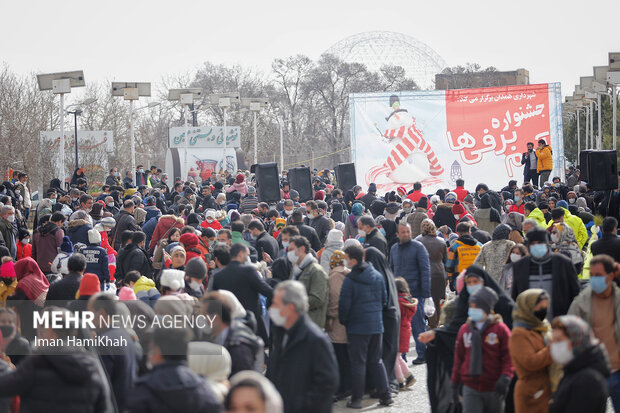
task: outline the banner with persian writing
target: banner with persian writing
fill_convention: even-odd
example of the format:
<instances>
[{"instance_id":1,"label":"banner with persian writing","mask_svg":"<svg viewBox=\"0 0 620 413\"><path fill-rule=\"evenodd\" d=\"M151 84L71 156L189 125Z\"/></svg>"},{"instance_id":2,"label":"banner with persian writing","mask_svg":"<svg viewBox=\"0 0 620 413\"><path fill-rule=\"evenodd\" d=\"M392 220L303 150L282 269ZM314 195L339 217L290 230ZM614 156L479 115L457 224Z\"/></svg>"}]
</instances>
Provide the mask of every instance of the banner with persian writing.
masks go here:
<instances>
[{"instance_id":1,"label":"banner with persian writing","mask_svg":"<svg viewBox=\"0 0 620 413\"><path fill-rule=\"evenodd\" d=\"M509 180L523 181L523 168L521 158L528 142L537 142L542 139L553 148L554 174L563 177L564 165L562 131L560 83L441 91L353 94L350 98L352 159L356 163L357 182L364 187L375 181L380 193L394 190L401 185L410 190L415 182L421 182L426 193L441 188L453 188L456 180L462 177L471 191L481 181L496 189L506 186Z\"/></svg>"}]
</instances>

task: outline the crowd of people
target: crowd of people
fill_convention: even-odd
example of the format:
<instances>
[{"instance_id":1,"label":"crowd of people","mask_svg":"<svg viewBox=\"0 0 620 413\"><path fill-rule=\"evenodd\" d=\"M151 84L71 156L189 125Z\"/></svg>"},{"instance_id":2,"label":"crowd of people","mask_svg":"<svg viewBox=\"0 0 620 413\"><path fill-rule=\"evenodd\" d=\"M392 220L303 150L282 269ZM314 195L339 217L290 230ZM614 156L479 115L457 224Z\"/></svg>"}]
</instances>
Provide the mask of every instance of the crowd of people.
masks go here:
<instances>
[{"instance_id":1,"label":"crowd of people","mask_svg":"<svg viewBox=\"0 0 620 413\"><path fill-rule=\"evenodd\" d=\"M416 391L416 380L409 365L426 365L428 391L432 412L605 412L608 398L620 410L620 238L618 234L619 191L593 191L574 168L567 169L565 181L552 176L543 161L551 149L545 145L524 155L525 179L520 187L515 179L502 188L491 189L485 184L467 185L459 178L454 187L428 193L420 182L380 195L375 184L340 189L331 170L313 171L311 199L303 199L288 183L286 170L280 175L281 201L271 204L260 201L254 176L247 171L214 173L207 180L175 178L173 182L156 166L126 172L123 179L114 167L100 189L94 190L83 170L76 170L67 189L55 178L36 206L30 198L27 174L19 172L3 184L0 196L0 412L70 411L81 412L331 412L334 402L347 399L346 407L359 410L366 395L389 407L401 391ZM110 328L107 321L116 316L138 314L154 321L167 315L206 316L215 321L208 328ZM32 326L33 311L58 313L68 319L75 310L95 313L94 331ZM121 353L109 353L98 348L37 345L36 337L66 341L76 333L128 342ZM538 155L538 171L529 164Z\"/></svg>"}]
</instances>

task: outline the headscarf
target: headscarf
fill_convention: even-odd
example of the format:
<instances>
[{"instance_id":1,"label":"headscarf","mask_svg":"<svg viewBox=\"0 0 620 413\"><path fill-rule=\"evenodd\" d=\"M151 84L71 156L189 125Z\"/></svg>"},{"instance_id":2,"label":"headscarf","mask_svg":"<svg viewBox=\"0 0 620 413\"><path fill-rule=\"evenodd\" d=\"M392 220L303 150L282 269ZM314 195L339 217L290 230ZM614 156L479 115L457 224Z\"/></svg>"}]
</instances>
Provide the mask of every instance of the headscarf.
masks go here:
<instances>
[{"instance_id":1,"label":"headscarf","mask_svg":"<svg viewBox=\"0 0 620 413\"><path fill-rule=\"evenodd\" d=\"M546 343L550 342L551 336L551 324L545 319L541 321L534 314L534 309L539 302L545 299L549 299L547 292L541 289L533 288L524 291L518 295L516 302L516 306L513 312L513 323L514 327L521 327L530 330L538 331L543 337Z\"/></svg>"},{"instance_id":2,"label":"headscarf","mask_svg":"<svg viewBox=\"0 0 620 413\"><path fill-rule=\"evenodd\" d=\"M435 223L432 220L428 219L424 219L421 224L421 233L424 237L426 235L437 236L437 231Z\"/></svg>"},{"instance_id":3,"label":"headscarf","mask_svg":"<svg viewBox=\"0 0 620 413\"><path fill-rule=\"evenodd\" d=\"M386 232L385 237L389 244L393 241L395 241L397 237L396 235L397 229L396 223L392 220L388 219L384 219L386 220L381 221L381 226L385 231Z\"/></svg>"},{"instance_id":4,"label":"headscarf","mask_svg":"<svg viewBox=\"0 0 620 413\"><path fill-rule=\"evenodd\" d=\"M576 203L577 207L581 207L585 209L583 210L589 210L588 208L586 199L583 197L579 197L578 199L577 197Z\"/></svg>"},{"instance_id":5,"label":"headscarf","mask_svg":"<svg viewBox=\"0 0 620 413\"><path fill-rule=\"evenodd\" d=\"M513 230L515 230L522 231L522 227L524 219L525 219L524 215L517 212L510 212L507 216L506 222L505 223Z\"/></svg>"},{"instance_id":6,"label":"headscarf","mask_svg":"<svg viewBox=\"0 0 620 413\"><path fill-rule=\"evenodd\" d=\"M584 320L577 316L571 315L563 315L554 319L558 321L564 326L566 334L571 342L573 353L575 356L583 352L592 346L596 344L596 340L593 335L590 327Z\"/></svg>"},{"instance_id":7,"label":"headscarf","mask_svg":"<svg viewBox=\"0 0 620 413\"><path fill-rule=\"evenodd\" d=\"M370 263L383 276L386 290L388 307L392 304L391 307L398 308L398 296L393 273L388 264L385 255L375 247L369 247L365 249L365 262Z\"/></svg>"},{"instance_id":8,"label":"headscarf","mask_svg":"<svg viewBox=\"0 0 620 413\"><path fill-rule=\"evenodd\" d=\"M49 282L38 266L35 260L30 257L26 257L18 261L15 265L15 271L18 281L17 290L22 290L29 300L33 301L38 306L43 307L49 287Z\"/></svg>"},{"instance_id":9,"label":"headscarf","mask_svg":"<svg viewBox=\"0 0 620 413\"><path fill-rule=\"evenodd\" d=\"M246 370L237 373L230 378L231 389L240 384L248 382L260 387L264 396L265 412L272 413L283 413L283 404L282 399L272 382L263 375L255 371Z\"/></svg>"},{"instance_id":10,"label":"headscarf","mask_svg":"<svg viewBox=\"0 0 620 413\"><path fill-rule=\"evenodd\" d=\"M325 200L325 192L322 190L318 190L320 191L316 191L314 198L315 201L322 200L320 201Z\"/></svg>"},{"instance_id":11,"label":"headscarf","mask_svg":"<svg viewBox=\"0 0 620 413\"><path fill-rule=\"evenodd\" d=\"M329 263L330 269L332 269L339 266L344 266L345 253L343 251L339 250L335 250L331 255Z\"/></svg>"}]
</instances>

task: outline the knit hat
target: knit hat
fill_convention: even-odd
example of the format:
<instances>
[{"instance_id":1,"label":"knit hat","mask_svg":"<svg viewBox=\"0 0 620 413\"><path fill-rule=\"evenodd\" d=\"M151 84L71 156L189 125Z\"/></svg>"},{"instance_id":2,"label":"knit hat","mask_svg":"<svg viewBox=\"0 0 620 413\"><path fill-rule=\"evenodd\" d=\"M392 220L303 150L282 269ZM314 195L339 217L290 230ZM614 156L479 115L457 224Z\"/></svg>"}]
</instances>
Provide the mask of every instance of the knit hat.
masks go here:
<instances>
[{"instance_id":1,"label":"knit hat","mask_svg":"<svg viewBox=\"0 0 620 413\"><path fill-rule=\"evenodd\" d=\"M87 296L91 296L101 291L100 286L100 282L99 278L96 274L90 273L85 273L82 277L80 283L78 293L79 297Z\"/></svg>"},{"instance_id":2,"label":"knit hat","mask_svg":"<svg viewBox=\"0 0 620 413\"><path fill-rule=\"evenodd\" d=\"M210 220L208 219L215 220L216 216L215 210L209 209L211 210L207 210L205 214L205 219Z\"/></svg>"},{"instance_id":3,"label":"knit hat","mask_svg":"<svg viewBox=\"0 0 620 413\"><path fill-rule=\"evenodd\" d=\"M73 245L69 237L68 236L64 236L61 244L60 249L62 251L70 254L73 253Z\"/></svg>"},{"instance_id":4,"label":"knit hat","mask_svg":"<svg viewBox=\"0 0 620 413\"><path fill-rule=\"evenodd\" d=\"M184 271L173 269L164 269L160 278L160 285L163 287L167 287L174 291L178 291L180 289L185 285L184 275L185 275Z\"/></svg>"},{"instance_id":5,"label":"knit hat","mask_svg":"<svg viewBox=\"0 0 620 413\"><path fill-rule=\"evenodd\" d=\"M471 194L469 194L465 196L463 202L471 204L473 204L473 198Z\"/></svg>"},{"instance_id":6,"label":"knit hat","mask_svg":"<svg viewBox=\"0 0 620 413\"><path fill-rule=\"evenodd\" d=\"M495 240L507 240L511 231L511 227L506 224L499 224L494 230L492 235L492 239Z\"/></svg>"},{"instance_id":7,"label":"knit hat","mask_svg":"<svg viewBox=\"0 0 620 413\"><path fill-rule=\"evenodd\" d=\"M559 207L567 209L568 207L568 203L564 200L562 200L557 202L556 207L561 208Z\"/></svg>"},{"instance_id":8,"label":"knit hat","mask_svg":"<svg viewBox=\"0 0 620 413\"><path fill-rule=\"evenodd\" d=\"M282 218L276 218L275 223L275 227L278 229L280 229L286 226L286 220Z\"/></svg>"},{"instance_id":9,"label":"knit hat","mask_svg":"<svg viewBox=\"0 0 620 413\"><path fill-rule=\"evenodd\" d=\"M337 229L333 229L328 232L327 238L327 242L333 242L342 241L343 239L343 233Z\"/></svg>"},{"instance_id":10,"label":"knit hat","mask_svg":"<svg viewBox=\"0 0 620 413\"><path fill-rule=\"evenodd\" d=\"M204 261L200 257L196 257L191 259L186 263L185 270L185 275L191 278L203 280L207 277L207 267Z\"/></svg>"},{"instance_id":11,"label":"knit hat","mask_svg":"<svg viewBox=\"0 0 620 413\"><path fill-rule=\"evenodd\" d=\"M176 245L170 249L170 255L171 257L175 255L178 252L185 254L185 249L180 245Z\"/></svg>"},{"instance_id":12,"label":"knit hat","mask_svg":"<svg viewBox=\"0 0 620 413\"><path fill-rule=\"evenodd\" d=\"M253 186L248 186L248 194L256 194L256 188Z\"/></svg>"},{"instance_id":13,"label":"knit hat","mask_svg":"<svg viewBox=\"0 0 620 413\"><path fill-rule=\"evenodd\" d=\"M363 214L364 208L363 204L359 203L355 203L352 207L352 214L356 216L360 216Z\"/></svg>"},{"instance_id":14,"label":"knit hat","mask_svg":"<svg viewBox=\"0 0 620 413\"><path fill-rule=\"evenodd\" d=\"M428 209L428 198L425 196L424 196L420 198L416 205L417 205L418 208L421 208Z\"/></svg>"},{"instance_id":15,"label":"knit hat","mask_svg":"<svg viewBox=\"0 0 620 413\"><path fill-rule=\"evenodd\" d=\"M459 201L455 201L455 202L451 209L452 213L456 215L457 213L460 217L461 214L465 214L466 213L466 209L465 208Z\"/></svg>"},{"instance_id":16,"label":"knit hat","mask_svg":"<svg viewBox=\"0 0 620 413\"><path fill-rule=\"evenodd\" d=\"M237 175L235 179L235 183L239 184L245 181L245 176L241 173Z\"/></svg>"},{"instance_id":17,"label":"knit hat","mask_svg":"<svg viewBox=\"0 0 620 413\"><path fill-rule=\"evenodd\" d=\"M449 203L453 203L457 201L457 194L453 192L449 192L446 196L445 195L444 202Z\"/></svg>"},{"instance_id":18,"label":"knit hat","mask_svg":"<svg viewBox=\"0 0 620 413\"><path fill-rule=\"evenodd\" d=\"M137 298L133 290L129 287L122 287L119 292L119 293L118 297L120 301L126 301L137 300Z\"/></svg>"},{"instance_id":19,"label":"knit hat","mask_svg":"<svg viewBox=\"0 0 620 413\"><path fill-rule=\"evenodd\" d=\"M549 237L548 232L545 230L537 227L527 232L526 237L527 243L528 245L532 243L533 242L537 242L548 243Z\"/></svg>"},{"instance_id":20,"label":"knit hat","mask_svg":"<svg viewBox=\"0 0 620 413\"><path fill-rule=\"evenodd\" d=\"M440 199L439 195L432 195L430 199L431 204L437 204L439 203L441 199Z\"/></svg>"},{"instance_id":21,"label":"knit hat","mask_svg":"<svg viewBox=\"0 0 620 413\"><path fill-rule=\"evenodd\" d=\"M188 233L182 234L178 241L185 247L194 247L198 245L199 241L198 236L194 233Z\"/></svg>"},{"instance_id":22,"label":"knit hat","mask_svg":"<svg viewBox=\"0 0 620 413\"><path fill-rule=\"evenodd\" d=\"M0 278L16 278L16 275L14 267L14 263L13 261L9 261L4 263L0 266Z\"/></svg>"},{"instance_id":23,"label":"knit hat","mask_svg":"<svg viewBox=\"0 0 620 413\"><path fill-rule=\"evenodd\" d=\"M397 193L401 196L405 196L407 193L407 191L405 187L401 186L397 188Z\"/></svg>"},{"instance_id":24,"label":"knit hat","mask_svg":"<svg viewBox=\"0 0 620 413\"><path fill-rule=\"evenodd\" d=\"M471 277L475 277L480 279L484 281L488 275L488 273L481 267L477 265L470 265L467 269L465 273L465 279Z\"/></svg>"},{"instance_id":25,"label":"knit hat","mask_svg":"<svg viewBox=\"0 0 620 413\"><path fill-rule=\"evenodd\" d=\"M100 222L103 226L109 229L113 228L116 226L116 222L114 218L112 217L104 217Z\"/></svg>"},{"instance_id":26,"label":"knit hat","mask_svg":"<svg viewBox=\"0 0 620 413\"><path fill-rule=\"evenodd\" d=\"M95 229L92 229L88 231L88 239L90 244L95 244L99 245L101 242L101 235L99 231Z\"/></svg>"},{"instance_id":27,"label":"knit hat","mask_svg":"<svg viewBox=\"0 0 620 413\"><path fill-rule=\"evenodd\" d=\"M27 237L30 237L30 233L27 228L21 227L18 230L18 240L20 240L20 241Z\"/></svg>"},{"instance_id":28,"label":"knit hat","mask_svg":"<svg viewBox=\"0 0 620 413\"><path fill-rule=\"evenodd\" d=\"M371 192L373 193L377 191L376 185L373 181L373 183L370 183L368 191L369 193Z\"/></svg>"},{"instance_id":29,"label":"knit hat","mask_svg":"<svg viewBox=\"0 0 620 413\"><path fill-rule=\"evenodd\" d=\"M496 303L498 302L499 298L497 294L494 290L490 288L485 286L479 290L469 297L469 303L473 303L479 308L483 310L486 314L490 314Z\"/></svg>"},{"instance_id":30,"label":"knit hat","mask_svg":"<svg viewBox=\"0 0 620 413\"><path fill-rule=\"evenodd\" d=\"M345 231L345 224L343 222L337 221L336 223L335 221L334 228L338 230L340 230L343 234Z\"/></svg>"},{"instance_id":31,"label":"knit hat","mask_svg":"<svg viewBox=\"0 0 620 413\"><path fill-rule=\"evenodd\" d=\"M330 269L332 269L339 266L344 266L345 253L343 251L339 250L335 250L331 255L329 263Z\"/></svg>"},{"instance_id":32,"label":"knit hat","mask_svg":"<svg viewBox=\"0 0 620 413\"><path fill-rule=\"evenodd\" d=\"M343 249L344 250L350 246L361 246L361 244L357 239L353 238L349 238L344 242Z\"/></svg>"}]
</instances>

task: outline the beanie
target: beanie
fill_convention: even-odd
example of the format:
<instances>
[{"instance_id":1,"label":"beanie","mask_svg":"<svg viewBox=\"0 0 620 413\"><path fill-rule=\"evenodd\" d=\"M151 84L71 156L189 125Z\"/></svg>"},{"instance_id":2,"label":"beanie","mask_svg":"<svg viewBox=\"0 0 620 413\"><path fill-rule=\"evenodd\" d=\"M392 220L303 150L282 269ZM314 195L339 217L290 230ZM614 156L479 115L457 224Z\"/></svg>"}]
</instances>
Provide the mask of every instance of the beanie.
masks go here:
<instances>
[{"instance_id":1,"label":"beanie","mask_svg":"<svg viewBox=\"0 0 620 413\"><path fill-rule=\"evenodd\" d=\"M497 294L494 290L490 288L485 286L479 290L469 297L469 303L473 303L479 308L483 310L486 314L490 314L496 303L498 302L499 298Z\"/></svg>"},{"instance_id":2,"label":"beanie","mask_svg":"<svg viewBox=\"0 0 620 413\"><path fill-rule=\"evenodd\" d=\"M179 238L179 242L185 247L193 247L198 245L199 241L198 236L194 233L185 233Z\"/></svg>"},{"instance_id":3,"label":"beanie","mask_svg":"<svg viewBox=\"0 0 620 413\"><path fill-rule=\"evenodd\" d=\"M203 280L206 278L207 272L207 267L204 261L200 257L195 257L188 261L185 266L185 275L191 278Z\"/></svg>"},{"instance_id":4,"label":"beanie","mask_svg":"<svg viewBox=\"0 0 620 413\"><path fill-rule=\"evenodd\" d=\"M564 200L562 200L557 202L556 207L561 208L569 209L568 208L568 203Z\"/></svg>"},{"instance_id":5,"label":"beanie","mask_svg":"<svg viewBox=\"0 0 620 413\"><path fill-rule=\"evenodd\" d=\"M431 202L431 204L438 204L440 201L441 200L439 195L432 195L430 200Z\"/></svg>"},{"instance_id":6,"label":"beanie","mask_svg":"<svg viewBox=\"0 0 620 413\"><path fill-rule=\"evenodd\" d=\"M137 300L137 298L133 290L129 287L122 287L119 292L118 298L122 301L126 301Z\"/></svg>"},{"instance_id":7,"label":"beanie","mask_svg":"<svg viewBox=\"0 0 620 413\"><path fill-rule=\"evenodd\" d=\"M340 230L334 229L333 229L328 232L327 238L327 242L338 242L338 241L342 242L343 240L343 234Z\"/></svg>"},{"instance_id":8,"label":"beanie","mask_svg":"<svg viewBox=\"0 0 620 413\"><path fill-rule=\"evenodd\" d=\"M377 190L376 185L373 181L373 183L370 183L368 190L369 193L375 193Z\"/></svg>"},{"instance_id":9,"label":"beanie","mask_svg":"<svg viewBox=\"0 0 620 413\"><path fill-rule=\"evenodd\" d=\"M85 273L82 277L79 287L78 294L79 297L87 296L91 296L101 291L100 286L100 281L97 275L92 273Z\"/></svg>"},{"instance_id":10,"label":"beanie","mask_svg":"<svg viewBox=\"0 0 620 413\"><path fill-rule=\"evenodd\" d=\"M69 237L68 236L64 236L61 244L60 249L62 251L70 254L73 253L73 245Z\"/></svg>"},{"instance_id":11,"label":"beanie","mask_svg":"<svg viewBox=\"0 0 620 413\"><path fill-rule=\"evenodd\" d=\"M449 192L449 193L445 195L444 202L449 203L454 203L456 200L457 202L457 194L453 192Z\"/></svg>"},{"instance_id":12,"label":"beanie","mask_svg":"<svg viewBox=\"0 0 620 413\"><path fill-rule=\"evenodd\" d=\"M174 291L177 291L182 288L185 284L184 276L184 272L180 270L172 269L167 269L162 271L162 274L160 278L160 285L163 287L167 287Z\"/></svg>"},{"instance_id":13,"label":"beanie","mask_svg":"<svg viewBox=\"0 0 620 413\"><path fill-rule=\"evenodd\" d=\"M90 244L95 244L99 245L101 242L101 235L99 231L95 229L92 229L88 231L88 239Z\"/></svg>"},{"instance_id":14,"label":"beanie","mask_svg":"<svg viewBox=\"0 0 620 413\"><path fill-rule=\"evenodd\" d=\"M405 187L401 186L400 185L397 189L398 194L402 196L403 196L407 195L407 191Z\"/></svg>"},{"instance_id":15,"label":"beanie","mask_svg":"<svg viewBox=\"0 0 620 413\"><path fill-rule=\"evenodd\" d=\"M507 240L509 236L511 231L511 227L506 224L499 224L494 230L492 235L492 239L495 240Z\"/></svg>"},{"instance_id":16,"label":"beanie","mask_svg":"<svg viewBox=\"0 0 620 413\"><path fill-rule=\"evenodd\" d=\"M112 217L104 217L100 222L103 226L109 229L113 228L116 226L116 222L114 218Z\"/></svg>"},{"instance_id":17,"label":"beanie","mask_svg":"<svg viewBox=\"0 0 620 413\"><path fill-rule=\"evenodd\" d=\"M299 192L293 189L292 188L289 192L289 195L290 199L294 199L298 197L299 197Z\"/></svg>"},{"instance_id":18,"label":"beanie","mask_svg":"<svg viewBox=\"0 0 620 413\"><path fill-rule=\"evenodd\" d=\"M27 237L30 237L30 233L27 228L21 227L18 230L18 238L20 241Z\"/></svg>"},{"instance_id":19,"label":"beanie","mask_svg":"<svg viewBox=\"0 0 620 413\"><path fill-rule=\"evenodd\" d=\"M465 196L463 202L473 204L474 202L473 203L473 198L471 194L469 194Z\"/></svg>"},{"instance_id":20,"label":"beanie","mask_svg":"<svg viewBox=\"0 0 620 413\"><path fill-rule=\"evenodd\" d=\"M256 194L256 188L253 186L248 186L248 194Z\"/></svg>"},{"instance_id":21,"label":"beanie","mask_svg":"<svg viewBox=\"0 0 620 413\"><path fill-rule=\"evenodd\" d=\"M416 205L417 205L418 208L421 208L428 209L428 198L425 196L424 196L420 198Z\"/></svg>"},{"instance_id":22,"label":"beanie","mask_svg":"<svg viewBox=\"0 0 620 413\"><path fill-rule=\"evenodd\" d=\"M537 242L548 243L548 232L541 228L537 227L527 232L526 237L527 243L528 245L532 243L533 242Z\"/></svg>"},{"instance_id":23,"label":"beanie","mask_svg":"<svg viewBox=\"0 0 620 413\"><path fill-rule=\"evenodd\" d=\"M4 263L0 266L0 278L16 278L16 275L13 261L9 261Z\"/></svg>"},{"instance_id":24,"label":"beanie","mask_svg":"<svg viewBox=\"0 0 620 413\"><path fill-rule=\"evenodd\" d=\"M455 201L455 202L451 209L452 213L456 215L456 214L460 215L466 213L466 211L464 207L459 201Z\"/></svg>"}]
</instances>

